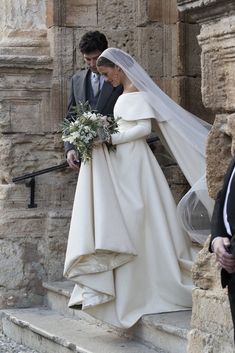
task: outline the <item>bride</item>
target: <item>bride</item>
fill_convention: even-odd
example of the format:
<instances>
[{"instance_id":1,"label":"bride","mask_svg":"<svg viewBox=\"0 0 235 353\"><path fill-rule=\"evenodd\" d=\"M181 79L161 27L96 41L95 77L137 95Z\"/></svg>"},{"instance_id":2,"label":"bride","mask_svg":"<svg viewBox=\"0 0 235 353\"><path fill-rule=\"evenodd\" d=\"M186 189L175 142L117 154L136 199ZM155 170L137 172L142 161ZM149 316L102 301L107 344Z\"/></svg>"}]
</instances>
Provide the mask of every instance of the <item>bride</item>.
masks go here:
<instances>
[{"instance_id":1,"label":"bride","mask_svg":"<svg viewBox=\"0 0 235 353\"><path fill-rule=\"evenodd\" d=\"M205 166L205 145L208 133L208 126L203 122L179 106L160 90L143 69L131 56L119 49L109 48L103 52L97 61L98 71L114 86L123 85L124 91L117 101L114 110L114 117L118 118L119 132L110 136L109 142L116 146L116 151L108 152L105 142L101 138L93 150L92 161L81 165L74 202L65 263L64 275L76 283L69 303L71 307L82 304L82 310L97 318L121 328L132 327L142 315L171 311L186 310L191 307L191 295L192 285L190 270L193 259L191 241L177 219L176 206L164 175L146 141L146 137L151 133L151 118L156 119L166 142L190 184L193 185L203 175Z\"/></svg>"}]
</instances>

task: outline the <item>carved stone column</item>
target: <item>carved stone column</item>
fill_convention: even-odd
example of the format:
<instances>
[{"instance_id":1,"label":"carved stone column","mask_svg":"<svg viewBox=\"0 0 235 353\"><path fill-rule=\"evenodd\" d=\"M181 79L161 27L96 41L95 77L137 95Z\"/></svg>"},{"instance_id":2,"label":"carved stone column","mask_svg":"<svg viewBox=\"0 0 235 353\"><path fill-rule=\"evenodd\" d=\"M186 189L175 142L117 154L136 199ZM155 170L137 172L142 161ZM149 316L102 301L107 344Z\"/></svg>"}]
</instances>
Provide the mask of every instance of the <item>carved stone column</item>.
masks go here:
<instances>
[{"instance_id":1,"label":"carved stone column","mask_svg":"<svg viewBox=\"0 0 235 353\"><path fill-rule=\"evenodd\" d=\"M63 262L61 258L65 251L73 191L73 183L69 183L68 174L56 173L41 176L36 178L36 187L35 202L38 208L28 208L30 191L24 184L14 184L11 178L59 164L64 159L61 138L58 132L62 114L60 94L56 90L56 77L55 62L52 57L55 44L48 35L47 20L46 16L48 9L49 1L39 0L2 0L0 8L0 109L0 206L1 212L0 221L1 269L0 280L1 286L0 307L23 306L40 303L43 295L42 280L60 279L63 271ZM61 66L57 65L57 72L61 72ZM66 192L63 187L68 184Z\"/></svg>"},{"instance_id":2,"label":"carved stone column","mask_svg":"<svg viewBox=\"0 0 235 353\"><path fill-rule=\"evenodd\" d=\"M49 55L50 48L47 39L47 29L45 23L46 4L45 1L33 0L25 0L21 1L13 0L4 0L1 2L0 13L0 28L1 34L0 39L0 55L34 55L32 56L41 55Z\"/></svg>"},{"instance_id":3,"label":"carved stone column","mask_svg":"<svg viewBox=\"0 0 235 353\"><path fill-rule=\"evenodd\" d=\"M215 197L221 186L222 180L228 164L231 158L231 149L234 150L235 136L235 92L234 88L235 56L235 1L211 0L178 0L179 10L188 12L191 18L200 24L200 32L198 40L202 50L201 57L202 83L202 97L204 105L215 113L216 117L208 139L207 154L207 177L210 196ZM196 287L193 293L192 329L189 336L188 353L223 352L230 353L234 352L233 343L233 329L226 290L221 289L219 272L213 255L208 253L208 241L196 260L193 270L193 276Z\"/></svg>"}]
</instances>

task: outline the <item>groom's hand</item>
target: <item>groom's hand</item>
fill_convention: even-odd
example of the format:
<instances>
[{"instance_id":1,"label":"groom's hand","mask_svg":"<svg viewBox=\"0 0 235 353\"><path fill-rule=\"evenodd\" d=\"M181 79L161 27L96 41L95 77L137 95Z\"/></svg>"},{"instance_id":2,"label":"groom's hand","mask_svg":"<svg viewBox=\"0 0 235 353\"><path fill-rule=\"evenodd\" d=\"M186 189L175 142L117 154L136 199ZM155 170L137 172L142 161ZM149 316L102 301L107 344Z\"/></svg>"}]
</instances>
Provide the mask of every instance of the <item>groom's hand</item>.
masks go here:
<instances>
[{"instance_id":1,"label":"groom's hand","mask_svg":"<svg viewBox=\"0 0 235 353\"><path fill-rule=\"evenodd\" d=\"M70 167L74 170L79 171L80 167L80 161L78 157L77 152L74 150L69 150L67 153L67 161Z\"/></svg>"},{"instance_id":2,"label":"groom's hand","mask_svg":"<svg viewBox=\"0 0 235 353\"><path fill-rule=\"evenodd\" d=\"M215 253L216 257L217 260L221 267L225 269L228 273L232 273L235 272L235 257L231 254L229 253L230 239L226 237L218 237L214 239L213 244L213 252Z\"/></svg>"}]
</instances>

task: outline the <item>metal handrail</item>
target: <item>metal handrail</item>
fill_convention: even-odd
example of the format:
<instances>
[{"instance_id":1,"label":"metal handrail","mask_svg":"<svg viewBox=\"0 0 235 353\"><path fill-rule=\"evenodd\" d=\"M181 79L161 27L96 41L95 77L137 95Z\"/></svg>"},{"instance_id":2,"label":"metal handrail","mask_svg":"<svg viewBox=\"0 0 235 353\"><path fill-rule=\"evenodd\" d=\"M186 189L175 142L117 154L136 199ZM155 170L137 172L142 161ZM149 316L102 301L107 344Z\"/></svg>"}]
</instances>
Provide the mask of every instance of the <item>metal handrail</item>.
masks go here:
<instances>
[{"instance_id":1,"label":"metal handrail","mask_svg":"<svg viewBox=\"0 0 235 353\"><path fill-rule=\"evenodd\" d=\"M13 178L12 181L12 182L17 183L23 181L27 179L30 179L35 177L39 175L45 174L56 170L60 170L64 169L68 167L68 165L67 161L61 164L54 166L43 169L30 173L25 174L21 176Z\"/></svg>"},{"instance_id":2,"label":"metal handrail","mask_svg":"<svg viewBox=\"0 0 235 353\"><path fill-rule=\"evenodd\" d=\"M48 173L54 171L58 170L62 170L68 167L68 165L67 161L61 164L43 169L30 173L25 174L21 176L13 178L12 181L12 182L17 183L21 183L19 182L25 181L25 183L26 187L30 187L30 203L28 204L28 208L36 208L37 206L38 205L34 202L35 200L35 177L40 175ZM27 179L30 179L30 181L27 181Z\"/></svg>"}]
</instances>

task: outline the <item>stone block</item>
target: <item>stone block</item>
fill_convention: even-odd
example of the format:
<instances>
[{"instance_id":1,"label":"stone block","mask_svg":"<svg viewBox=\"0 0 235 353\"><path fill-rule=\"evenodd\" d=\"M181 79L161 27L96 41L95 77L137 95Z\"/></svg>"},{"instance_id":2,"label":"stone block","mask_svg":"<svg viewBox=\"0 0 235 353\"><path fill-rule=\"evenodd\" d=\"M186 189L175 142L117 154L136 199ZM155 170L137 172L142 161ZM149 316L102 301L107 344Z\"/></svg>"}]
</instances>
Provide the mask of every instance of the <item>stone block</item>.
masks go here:
<instances>
[{"instance_id":1,"label":"stone block","mask_svg":"<svg viewBox=\"0 0 235 353\"><path fill-rule=\"evenodd\" d=\"M217 337L210 334L206 334L206 333L198 329L195 329L191 330L188 336L188 348L187 352L190 353L222 353L220 352L233 353L234 349L233 344L231 338L229 342L224 339L221 337Z\"/></svg>"},{"instance_id":2,"label":"stone block","mask_svg":"<svg viewBox=\"0 0 235 353\"><path fill-rule=\"evenodd\" d=\"M173 24L165 24L163 27L163 49L164 57L163 55L164 65L164 76L180 76L184 75L191 76L201 76L200 58L200 54L201 50L198 44L197 39L197 35L199 31L198 25L189 23L178 22Z\"/></svg>"},{"instance_id":3,"label":"stone block","mask_svg":"<svg viewBox=\"0 0 235 353\"><path fill-rule=\"evenodd\" d=\"M23 56L30 55L32 56L49 55L49 43L47 42L46 21L45 16L46 10L45 1L36 0L34 1L26 0L20 4L17 0L2 0L1 4L0 29L1 33L0 50L0 55L19 55Z\"/></svg>"},{"instance_id":4,"label":"stone block","mask_svg":"<svg viewBox=\"0 0 235 353\"><path fill-rule=\"evenodd\" d=\"M0 126L2 133L14 133L41 134L52 129L49 118L48 120L49 113L49 96L50 76L47 71L36 77L35 73L25 72L24 71L17 73L6 71L1 73L3 79L1 86L6 88L4 90L0 88L0 114L2 122ZM17 87L17 82L20 85Z\"/></svg>"},{"instance_id":5,"label":"stone block","mask_svg":"<svg viewBox=\"0 0 235 353\"><path fill-rule=\"evenodd\" d=\"M129 53L136 58L137 62L139 59L137 52L138 54L138 46L136 41L136 37L137 31L135 27L127 29L126 28L119 30L114 30L109 32L108 37L109 42L109 46L120 48Z\"/></svg>"},{"instance_id":6,"label":"stone block","mask_svg":"<svg viewBox=\"0 0 235 353\"><path fill-rule=\"evenodd\" d=\"M184 74L184 58L183 53L184 23L178 23L176 24L167 24L163 26L163 37L162 52L164 53L163 60L163 77L179 76Z\"/></svg>"},{"instance_id":7,"label":"stone block","mask_svg":"<svg viewBox=\"0 0 235 353\"><path fill-rule=\"evenodd\" d=\"M3 182L10 183L13 177L16 177L27 173L31 173L38 170L50 167L51 166L60 164L64 159L62 148L61 136L59 134L55 135L30 135L21 133L21 134L3 135L0 144L0 148L1 152L0 157L1 166L0 175L3 179Z\"/></svg>"},{"instance_id":8,"label":"stone block","mask_svg":"<svg viewBox=\"0 0 235 353\"><path fill-rule=\"evenodd\" d=\"M168 95L177 103L183 106L184 106L185 102L185 98L182 92L184 92L185 85L185 81L184 78L180 77L164 77L160 79L159 79L157 83L158 83L160 88Z\"/></svg>"},{"instance_id":9,"label":"stone block","mask_svg":"<svg viewBox=\"0 0 235 353\"><path fill-rule=\"evenodd\" d=\"M209 253L208 249L209 247L210 237L208 237L204 244L203 248L198 253L194 263L192 267L192 277L194 285L197 287L205 290L214 288L217 289L221 289L220 269L218 269L218 265L214 254Z\"/></svg>"},{"instance_id":10,"label":"stone block","mask_svg":"<svg viewBox=\"0 0 235 353\"><path fill-rule=\"evenodd\" d=\"M159 25L150 25L146 27L141 27L137 28L135 40L137 49L137 61L143 66L150 76L154 79L163 75L162 58L162 52L159 47L159 44L162 43L162 27Z\"/></svg>"},{"instance_id":11,"label":"stone block","mask_svg":"<svg viewBox=\"0 0 235 353\"><path fill-rule=\"evenodd\" d=\"M182 96L184 96L184 108L204 120L212 124L214 120L215 116L214 112L209 109L206 109L202 102L201 83L201 78L200 76L192 77L189 76L184 78L184 92L182 92Z\"/></svg>"},{"instance_id":12,"label":"stone block","mask_svg":"<svg viewBox=\"0 0 235 353\"><path fill-rule=\"evenodd\" d=\"M177 0L177 4L180 11L192 11L195 9L201 8L204 9L207 5L210 6L216 3L218 1L216 0Z\"/></svg>"},{"instance_id":13,"label":"stone block","mask_svg":"<svg viewBox=\"0 0 235 353\"><path fill-rule=\"evenodd\" d=\"M21 305L27 301L25 297L36 295L36 297L42 295L43 293L41 282L45 275L44 267L42 261L42 253L38 250L39 239L34 239L29 235L26 239L24 237L12 240L6 236L5 239L0 239L1 245L1 268L2 268L1 275L1 284L2 288L1 297L1 302L7 306ZM16 288L19 291L16 293Z\"/></svg>"},{"instance_id":14,"label":"stone block","mask_svg":"<svg viewBox=\"0 0 235 353\"><path fill-rule=\"evenodd\" d=\"M54 26L81 27L88 27L86 26L96 27L98 23L97 12L97 0L66 0L58 7L58 0L51 0L47 2L47 25L49 28Z\"/></svg>"},{"instance_id":15,"label":"stone block","mask_svg":"<svg viewBox=\"0 0 235 353\"><path fill-rule=\"evenodd\" d=\"M199 43L202 48L202 87L203 101L206 107L208 107L218 112L229 112L235 110L235 90L234 86L235 72L235 63L234 59L235 49L234 43L235 37L235 15L227 16L215 21L212 20L208 25L203 25L199 37ZM207 85L209 81L211 85Z\"/></svg>"},{"instance_id":16,"label":"stone block","mask_svg":"<svg viewBox=\"0 0 235 353\"><path fill-rule=\"evenodd\" d=\"M24 262L22 257L23 255L23 250L18 242L13 242L9 239L7 234L2 234L7 238L5 239L0 238L0 254L1 252L0 261L1 270L0 273L0 279L1 287L7 287L13 289L20 286L24 278Z\"/></svg>"},{"instance_id":17,"label":"stone block","mask_svg":"<svg viewBox=\"0 0 235 353\"><path fill-rule=\"evenodd\" d=\"M209 134L207 146L207 158L206 156L207 163L206 167L207 181L208 190L211 197L215 199L218 192L222 187L223 181L224 176L232 157L231 152L232 141L232 137L226 133L228 119L229 115L223 114L217 115L211 130Z\"/></svg>"},{"instance_id":18,"label":"stone block","mask_svg":"<svg viewBox=\"0 0 235 353\"><path fill-rule=\"evenodd\" d=\"M137 26L146 26L150 22L156 22L168 24L176 23L182 16L178 12L175 0L138 0L137 7Z\"/></svg>"},{"instance_id":19,"label":"stone block","mask_svg":"<svg viewBox=\"0 0 235 353\"><path fill-rule=\"evenodd\" d=\"M45 232L45 226L46 210L42 211L36 209L26 210L28 209L17 211L12 210L12 211L6 209L4 213L2 210L2 216L0 220L0 238L17 238L26 237L35 238L42 237Z\"/></svg>"},{"instance_id":20,"label":"stone block","mask_svg":"<svg viewBox=\"0 0 235 353\"><path fill-rule=\"evenodd\" d=\"M184 62L184 66L185 74L189 76L196 76L200 77L201 75L201 64L200 59L201 49L198 43L197 35L198 36L200 29L200 28L198 24L189 23L185 23L184 28L184 38L180 38L184 44L184 46L182 54L185 57Z\"/></svg>"},{"instance_id":21,"label":"stone block","mask_svg":"<svg viewBox=\"0 0 235 353\"><path fill-rule=\"evenodd\" d=\"M196 288L193 291L193 306L191 324L192 329L188 336L188 353L201 353L214 352L218 353L225 352L234 352L233 343L233 327L229 305L227 291L222 289L210 290L203 290Z\"/></svg>"},{"instance_id":22,"label":"stone block","mask_svg":"<svg viewBox=\"0 0 235 353\"><path fill-rule=\"evenodd\" d=\"M68 232L65 233L63 228L61 230L64 234L63 236L59 235L59 234L55 236L49 237L44 239L41 246L41 251L43 251L44 255L43 263L44 265L45 270L47 274L47 277L46 277L48 281L53 281L60 280L63 278L63 274L64 262L66 250L68 234Z\"/></svg>"},{"instance_id":23,"label":"stone block","mask_svg":"<svg viewBox=\"0 0 235 353\"><path fill-rule=\"evenodd\" d=\"M53 73L51 82L50 103L50 117L51 125L54 131L58 131L58 128L61 123L67 112L68 99L71 86L71 78L74 73L76 65L76 43L74 39L74 28L58 27L51 27L48 32L48 38L50 42L51 54L54 58L53 63Z\"/></svg>"},{"instance_id":24,"label":"stone block","mask_svg":"<svg viewBox=\"0 0 235 353\"><path fill-rule=\"evenodd\" d=\"M122 0L121 3L116 0L103 0L99 1L98 12L99 10L98 19L98 27L106 29L107 34L114 30L118 30L118 31L122 30L131 29L136 26L135 20L136 0Z\"/></svg>"},{"instance_id":25,"label":"stone block","mask_svg":"<svg viewBox=\"0 0 235 353\"><path fill-rule=\"evenodd\" d=\"M219 289L213 290L204 290L196 288L193 291L193 305L191 323L191 328L199 328L206 333L224 337L225 340L229 340L233 327L230 310L227 293L227 290Z\"/></svg>"}]
</instances>

